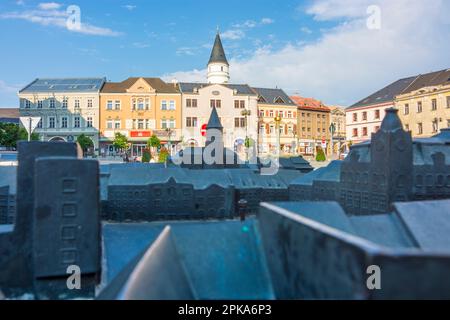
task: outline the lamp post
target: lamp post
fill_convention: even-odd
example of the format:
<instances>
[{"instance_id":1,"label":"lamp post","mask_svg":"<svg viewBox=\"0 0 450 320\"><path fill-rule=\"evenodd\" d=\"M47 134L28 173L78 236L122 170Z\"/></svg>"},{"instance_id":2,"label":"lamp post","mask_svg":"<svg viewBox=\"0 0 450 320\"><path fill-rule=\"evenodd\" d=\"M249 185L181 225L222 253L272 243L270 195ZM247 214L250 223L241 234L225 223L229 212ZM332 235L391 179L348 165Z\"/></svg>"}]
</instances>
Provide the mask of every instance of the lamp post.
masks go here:
<instances>
[{"instance_id":1,"label":"lamp post","mask_svg":"<svg viewBox=\"0 0 450 320\"><path fill-rule=\"evenodd\" d=\"M274 120L276 124L277 138L277 155L279 158L281 146L280 143L280 124L282 119L281 116L277 115L274 119Z\"/></svg>"},{"instance_id":2,"label":"lamp post","mask_svg":"<svg viewBox=\"0 0 450 320\"><path fill-rule=\"evenodd\" d=\"M248 131L248 122L247 117L251 115L251 111L249 110L243 110L241 113L241 115L245 117L245 121L246 135L244 145L246 149L246 162L248 162L248 153L250 145L249 146Z\"/></svg>"},{"instance_id":3,"label":"lamp post","mask_svg":"<svg viewBox=\"0 0 450 320\"><path fill-rule=\"evenodd\" d=\"M294 139L295 147L293 151L294 155L297 155L298 143L297 134L294 130L293 135Z\"/></svg>"},{"instance_id":4,"label":"lamp post","mask_svg":"<svg viewBox=\"0 0 450 320\"><path fill-rule=\"evenodd\" d=\"M172 132L171 128L166 128L165 131L167 132L168 136L168 142L169 154L172 155L171 136Z\"/></svg>"}]
</instances>

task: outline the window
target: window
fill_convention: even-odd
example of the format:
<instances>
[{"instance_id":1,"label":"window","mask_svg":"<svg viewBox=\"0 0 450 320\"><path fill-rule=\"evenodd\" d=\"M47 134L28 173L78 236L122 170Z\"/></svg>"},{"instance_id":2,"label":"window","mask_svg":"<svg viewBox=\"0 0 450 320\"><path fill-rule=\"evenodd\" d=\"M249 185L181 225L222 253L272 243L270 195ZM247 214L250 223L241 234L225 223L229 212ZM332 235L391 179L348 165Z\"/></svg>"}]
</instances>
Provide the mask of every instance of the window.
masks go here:
<instances>
[{"instance_id":1,"label":"window","mask_svg":"<svg viewBox=\"0 0 450 320\"><path fill-rule=\"evenodd\" d=\"M241 108L239 109L244 109L245 107L245 100L235 100L234 102L234 106L236 109Z\"/></svg>"},{"instance_id":2,"label":"window","mask_svg":"<svg viewBox=\"0 0 450 320\"><path fill-rule=\"evenodd\" d=\"M287 111L287 118L292 118L292 111Z\"/></svg>"},{"instance_id":3,"label":"window","mask_svg":"<svg viewBox=\"0 0 450 320\"><path fill-rule=\"evenodd\" d=\"M363 127L362 130L362 134L363 136L367 136L368 134L368 132L367 127Z\"/></svg>"},{"instance_id":4,"label":"window","mask_svg":"<svg viewBox=\"0 0 450 320\"><path fill-rule=\"evenodd\" d=\"M63 98L63 100L62 107L66 109L68 108L68 98Z\"/></svg>"},{"instance_id":5,"label":"window","mask_svg":"<svg viewBox=\"0 0 450 320\"><path fill-rule=\"evenodd\" d=\"M234 103L234 108L237 108L235 109L240 108L239 100L235 100Z\"/></svg>"},{"instance_id":6,"label":"window","mask_svg":"<svg viewBox=\"0 0 450 320\"><path fill-rule=\"evenodd\" d=\"M38 129L42 128L42 121L43 123L42 119L38 122L37 127L38 128L40 128Z\"/></svg>"},{"instance_id":7,"label":"window","mask_svg":"<svg viewBox=\"0 0 450 320\"><path fill-rule=\"evenodd\" d=\"M217 108L221 108L221 100L210 100L210 104L211 108L215 107Z\"/></svg>"},{"instance_id":8,"label":"window","mask_svg":"<svg viewBox=\"0 0 450 320\"><path fill-rule=\"evenodd\" d=\"M357 122L358 120L357 113L353 113L352 117L353 115L353 122Z\"/></svg>"},{"instance_id":9,"label":"window","mask_svg":"<svg viewBox=\"0 0 450 320\"><path fill-rule=\"evenodd\" d=\"M93 100L92 99L88 99L87 102L87 106L88 108L92 108L93 106Z\"/></svg>"},{"instance_id":10,"label":"window","mask_svg":"<svg viewBox=\"0 0 450 320\"><path fill-rule=\"evenodd\" d=\"M186 102L186 107L192 107L192 99L187 99Z\"/></svg>"},{"instance_id":11,"label":"window","mask_svg":"<svg viewBox=\"0 0 450 320\"><path fill-rule=\"evenodd\" d=\"M145 101L145 109L148 110L150 109L150 99L146 98Z\"/></svg>"},{"instance_id":12,"label":"window","mask_svg":"<svg viewBox=\"0 0 450 320\"><path fill-rule=\"evenodd\" d=\"M374 114L374 118L376 119L380 119L380 110L375 110Z\"/></svg>"},{"instance_id":13,"label":"window","mask_svg":"<svg viewBox=\"0 0 450 320\"><path fill-rule=\"evenodd\" d=\"M91 117L87 117L87 127L89 128L93 127L93 118Z\"/></svg>"},{"instance_id":14,"label":"window","mask_svg":"<svg viewBox=\"0 0 450 320\"><path fill-rule=\"evenodd\" d=\"M187 117L186 120L186 127L197 127L197 117Z\"/></svg>"},{"instance_id":15,"label":"window","mask_svg":"<svg viewBox=\"0 0 450 320\"><path fill-rule=\"evenodd\" d=\"M52 97L49 101L50 105L50 108L55 108L55 99L53 98Z\"/></svg>"},{"instance_id":16,"label":"window","mask_svg":"<svg viewBox=\"0 0 450 320\"><path fill-rule=\"evenodd\" d=\"M30 108L31 106L31 102L29 100L25 100L25 108Z\"/></svg>"},{"instance_id":17,"label":"window","mask_svg":"<svg viewBox=\"0 0 450 320\"><path fill-rule=\"evenodd\" d=\"M74 128L80 128L80 117L75 117L74 120Z\"/></svg>"},{"instance_id":18,"label":"window","mask_svg":"<svg viewBox=\"0 0 450 320\"><path fill-rule=\"evenodd\" d=\"M408 115L409 113L409 104L405 104L404 109L404 115Z\"/></svg>"},{"instance_id":19,"label":"window","mask_svg":"<svg viewBox=\"0 0 450 320\"><path fill-rule=\"evenodd\" d=\"M436 111L437 109L437 100L436 99L432 99L432 111Z\"/></svg>"},{"instance_id":20,"label":"window","mask_svg":"<svg viewBox=\"0 0 450 320\"><path fill-rule=\"evenodd\" d=\"M436 119L432 121L432 131L433 133L437 133L438 131L438 120Z\"/></svg>"},{"instance_id":21,"label":"window","mask_svg":"<svg viewBox=\"0 0 450 320\"><path fill-rule=\"evenodd\" d=\"M422 123L418 123L417 125L418 133L419 135L423 134L423 127Z\"/></svg>"},{"instance_id":22,"label":"window","mask_svg":"<svg viewBox=\"0 0 450 320\"><path fill-rule=\"evenodd\" d=\"M175 121L174 119L170 119L170 120L163 119L161 122L161 128L164 129L171 128L171 129L175 128Z\"/></svg>"},{"instance_id":23,"label":"window","mask_svg":"<svg viewBox=\"0 0 450 320\"><path fill-rule=\"evenodd\" d=\"M269 117L274 117L274 112L275 111L271 110L269 112Z\"/></svg>"},{"instance_id":24,"label":"window","mask_svg":"<svg viewBox=\"0 0 450 320\"><path fill-rule=\"evenodd\" d=\"M354 127L352 135L353 137L357 137L358 135L358 130L359 129L355 128Z\"/></svg>"},{"instance_id":25,"label":"window","mask_svg":"<svg viewBox=\"0 0 450 320\"><path fill-rule=\"evenodd\" d=\"M49 117L49 128L53 129L54 127L55 129L55 118L53 117Z\"/></svg>"},{"instance_id":26,"label":"window","mask_svg":"<svg viewBox=\"0 0 450 320\"><path fill-rule=\"evenodd\" d=\"M137 108L139 110L144 110L145 107L144 103L144 99L138 99Z\"/></svg>"},{"instance_id":27,"label":"window","mask_svg":"<svg viewBox=\"0 0 450 320\"><path fill-rule=\"evenodd\" d=\"M121 121L120 120L116 120L114 123L114 129L120 129L121 127Z\"/></svg>"},{"instance_id":28,"label":"window","mask_svg":"<svg viewBox=\"0 0 450 320\"><path fill-rule=\"evenodd\" d=\"M116 100L115 103L115 110L120 110L121 108L121 101L120 100Z\"/></svg>"},{"instance_id":29,"label":"window","mask_svg":"<svg viewBox=\"0 0 450 320\"><path fill-rule=\"evenodd\" d=\"M421 113L422 111L422 103L420 100L417 104L417 113Z\"/></svg>"},{"instance_id":30,"label":"window","mask_svg":"<svg viewBox=\"0 0 450 320\"><path fill-rule=\"evenodd\" d=\"M446 99L447 108L450 108L450 96L447 96Z\"/></svg>"},{"instance_id":31,"label":"window","mask_svg":"<svg viewBox=\"0 0 450 320\"><path fill-rule=\"evenodd\" d=\"M80 100L76 99L74 103L74 105L75 109L79 109L80 107Z\"/></svg>"},{"instance_id":32,"label":"window","mask_svg":"<svg viewBox=\"0 0 450 320\"><path fill-rule=\"evenodd\" d=\"M107 129L113 129L113 121L107 121Z\"/></svg>"},{"instance_id":33,"label":"window","mask_svg":"<svg viewBox=\"0 0 450 320\"><path fill-rule=\"evenodd\" d=\"M132 110L136 110L136 100L134 97L132 100Z\"/></svg>"},{"instance_id":34,"label":"window","mask_svg":"<svg viewBox=\"0 0 450 320\"><path fill-rule=\"evenodd\" d=\"M169 110L176 110L176 107L175 100L170 100L169 103Z\"/></svg>"},{"instance_id":35,"label":"window","mask_svg":"<svg viewBox=\"0 0 450 320\"><path fill-rule=\"evenodd\" d=\"M137 129L141 130L144 129L144 120L140 119L137 121Z\"/></svg>"},{"instance_id":36,"label":"window","mask_svg":"<svg viewBox=\"0 0 450 320\"><path fill-rule=\"evenodd\" d=\"M161 110L167 110L167 101L166 100L162 100L161 103Z\"/></svg>"},{"instance_id":37,"label":"window","mask_svg":"<svg viewBox=\"0 0 450 320\"><path fill-rule=\"evenodd\" d=\"M107 110L112 110L113 108L113 101L109 100L107 102Z\"/></svg>"},{"instance_id":38,"label":"window","mask_svg":"<svg viewBox=\"0 0 450 320\"><path fill-rule=\"evenodd\" d=\"M38 103L38 108L41 109L43 108L43 101L39 100Z\"/></svg>"},{"instance_id":39,"label":"window","mask_svg":"<svg viewBox=\"0 0 450 320\"><path fill-rule=\"evenodd\" d=\"M192 99L192 107L197 107L197 99Z\"/></svg>"},{"instance_id":40,"label":"window","mask_svg":"<svg viewBox=\"0 0 450 320\"><path fill-rule=\"evenodd\" d=\"M363 121L367 121L367 113L365 110L362 114L362 119Z\"/></svg>"},{"instance_id":41,"label":"window","mask_svg":"<svg viewBox=\"0 0 450 320\"><path fill-rule=\"evenodd\" d=\"M61 120L61 128L67 128L67 117L62 117Z\"/></svg>"},{"instance_id":42,"label":"window","mask_svg":"<svg viewBox=\"0 0 450 320\"><path fill-rule=\"evenodd\" d=\"M259 111L259 116L260 118L264 117L264 111L262 110Z\"/></svg>"},{"instance_id":43,"label":"window","mask_svg":"<svg viewBox=\"0 0 450 320\"><path fill-rule=\"evenodd\" d=\"M235 124L235 128L238 128L245 127L245 118L235 118L234 120Z\"/></svg>"}]
</instances>

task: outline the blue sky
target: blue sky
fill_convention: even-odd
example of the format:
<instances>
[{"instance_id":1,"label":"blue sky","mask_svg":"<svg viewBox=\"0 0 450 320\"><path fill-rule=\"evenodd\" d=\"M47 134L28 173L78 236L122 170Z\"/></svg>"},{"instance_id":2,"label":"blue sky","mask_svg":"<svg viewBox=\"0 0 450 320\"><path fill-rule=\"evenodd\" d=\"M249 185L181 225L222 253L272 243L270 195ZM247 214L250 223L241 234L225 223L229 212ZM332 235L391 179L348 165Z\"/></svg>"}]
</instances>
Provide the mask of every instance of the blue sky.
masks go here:
<instances>
[{"instance_id":1,"label":"blue sky","mask_svg":"<svg viewBox=\"0 0 450 320\"><path fill-rule=\"evenodd\" d=\"M153 0L104 0L88 1L80 0L58 1L2 0L0 4L0 38L2 45L0 52L0 107L17 107L16 91L37 77L81 77L104 76L113 81L120 81L130 76L161 76L168 80L174 78L179 80L202 81L216 30L219 25L227 55L231 63L232 81L259 86L282 87L288 92L315 97L331 104L348 105L400 77L450 67L448 55L436 53L437 49L447 51L450 26L441 14L450 10L447 0L422 1L418 0L375 1L357 0L276 1L256 0L228 0L224 1L186 0L159 1ZM383 27L375 32L366 29L367 7L374 2L381 7ZM66 8L70 5L80 6L82 27L80 31L70 31L64 25ZM412 26L419 27L421 31L415 38L407 34ZM409 18L397 21L405 7ZM435 40L427 49L423 49L423 41ZM423 14L427 14L426 22L420 21Z\"/></svg>"}]
</instances>

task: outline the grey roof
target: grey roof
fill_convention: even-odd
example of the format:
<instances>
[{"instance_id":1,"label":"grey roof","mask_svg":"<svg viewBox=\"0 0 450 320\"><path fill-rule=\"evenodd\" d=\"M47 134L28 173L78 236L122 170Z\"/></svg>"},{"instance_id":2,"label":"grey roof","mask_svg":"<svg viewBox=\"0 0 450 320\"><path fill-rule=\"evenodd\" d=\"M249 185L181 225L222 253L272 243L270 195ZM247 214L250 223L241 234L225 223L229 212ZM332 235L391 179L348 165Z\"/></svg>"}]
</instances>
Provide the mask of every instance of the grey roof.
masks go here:
<instances>
[{"instance_id":1,"label":"grey roof","mask_svg":"<svg viewBox=\"0 0 450 320\"><path fill-rule=\"evenodd\" d=\"M277 89L265 88L252 88L258 95L261 98L263 98L264 102L259 102L261 105L261 103L270 104L291 105L296 106L296 105L288 95L281 89L275 88ZM276 103L276 100L280 97L283 101L283 103Z\"/></svg>"},{"instance_id":2,"label":"grey roof","mask_svg":"<svg viewBox=\"0 0 450 320\"><path fill-rule=\"evenodd\" d=\"M217 33L216 36L214 44L210 57L208 64L213 63L218 63L216 62L222 63L226 63L228 66L228 63L223 47L219 33Z\"/></svg>"},{"instance_id":3,"label":"grey roof","mask_svg":"<svg viewBox=\"0 0 450 320\"><path fill-rule=\"evenodd\" d=\"M412 77L406 78L398 80L378 91L358 102L345 109L349 110L361 107L390 102L394 100L395 96L403 92L418 76L414 76Z\"/></svg>"},{"instance_id":4,"label":"grey roof","mask_svg":"<svg viewBox=\"0 0 450 320\"><path fill-rule=\"evenodd\" d=\"M219 84L221 85L228 88L232 90L236 90L237 94L244 95L256 95L256 94L252 89L251 87L245 84ZM202 83L192 83L182 82L180 83L179 84L179 88L182 93L193 93L195 88L199 89L210 86L216 84Z\"/></svg>"},{"instance_id":5,"label":"grey roof","mask_svg":"<svg viewBox=\"0 0 450 320\"><path fill-rule=\"evenodd\" d=\"M215 107L213 107L211 113L206 129L223 129L223 127L221 123Z\"/></svg>"},{"instance_id":6,"label":"grey roof","mask_svg":"<svg viewBox=\"0 0 450 320\"><path fill-rule=\"evenodd\" d=\"M307 185L311 186L314 180L339 181L340 177L340 172L342 161L338 160L334 160L326 167L319 168L300 177L292 181L290 185Z\"/></svg>"},{"instance_id":7,"label":"grey roof","mask_svg":"<svg viewBox=\"0 0 450 320\"><path fill-rule=\"evenodd\" d=\"M23 93L46 92L99 92L106 80L105 78L72 78L48 79L44 78L40 79L38 78L18 92Z\"/></svg>"}]
</instances>

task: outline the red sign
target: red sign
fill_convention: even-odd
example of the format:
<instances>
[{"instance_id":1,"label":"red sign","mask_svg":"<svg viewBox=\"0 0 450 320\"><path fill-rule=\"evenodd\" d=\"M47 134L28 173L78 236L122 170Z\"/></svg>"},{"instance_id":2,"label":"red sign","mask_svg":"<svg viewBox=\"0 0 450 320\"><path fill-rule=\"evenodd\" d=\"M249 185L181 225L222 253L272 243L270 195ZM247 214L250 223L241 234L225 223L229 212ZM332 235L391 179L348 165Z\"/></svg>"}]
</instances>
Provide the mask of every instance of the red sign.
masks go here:
<instances>
[{"instance_id":1,"label":"red sign","mask_svg":"<svg viewBox=\"0 0 450 320\"><path fill-rule=\"evenodd\" d=\"M130 131L130 137L134 138L149 137L151 136L151 131Z\"/></svg>"},{"instance_id":2,"label":"red sign","mask_svg":"<svg viewBox=\"0 0 450 320\"><path fill-rule=\"evenodd\" d=\"M205 137L206 136L206 132L207 124L203 124L201 128L201 135Z\"/></svg>"}]
</instances>

